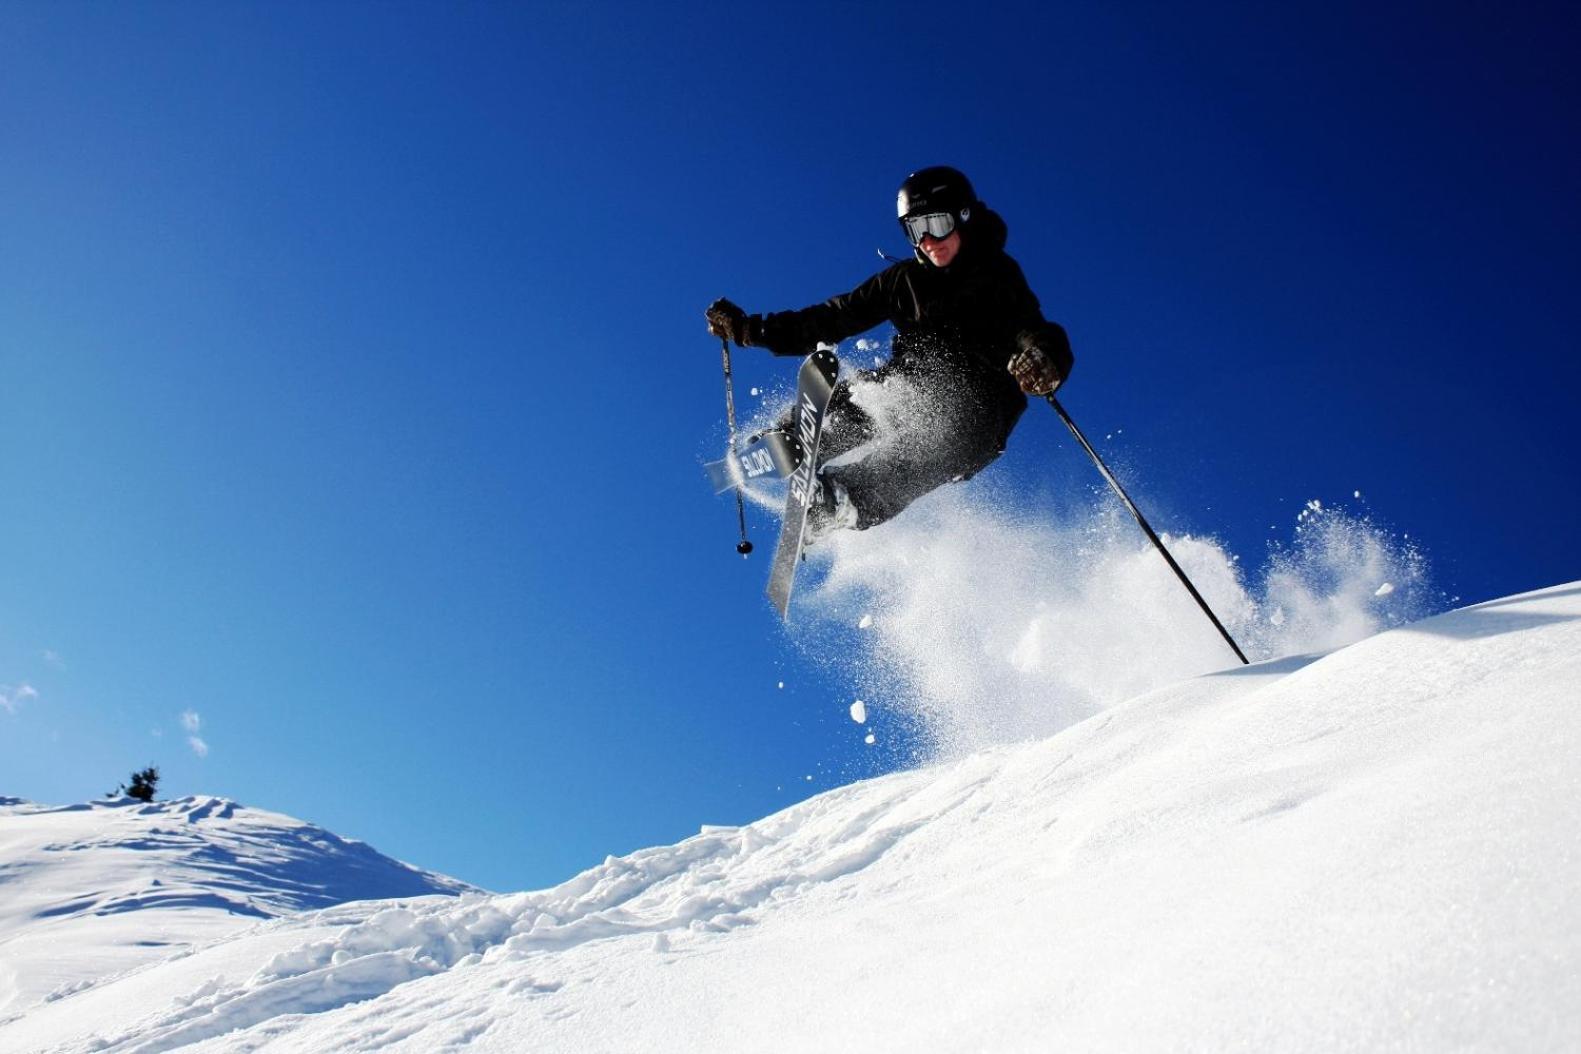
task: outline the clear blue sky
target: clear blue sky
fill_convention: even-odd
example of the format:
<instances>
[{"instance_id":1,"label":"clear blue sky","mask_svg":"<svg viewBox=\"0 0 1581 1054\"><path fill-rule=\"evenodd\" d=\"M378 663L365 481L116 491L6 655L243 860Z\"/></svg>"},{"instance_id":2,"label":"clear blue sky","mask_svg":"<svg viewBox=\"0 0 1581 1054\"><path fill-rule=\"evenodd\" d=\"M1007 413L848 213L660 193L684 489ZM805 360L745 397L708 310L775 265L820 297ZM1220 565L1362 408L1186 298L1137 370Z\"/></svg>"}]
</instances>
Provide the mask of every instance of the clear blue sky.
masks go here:
<instances>
[{"instance_id":1,"label":"clear blue sky","mask_svg":"<svg viewBox=\"0 0 1581 1054\"><path fill-rule=\"evenodd\" d=\"M1376 512L1426 546L1441 589L1468 602L1576 578L1576 290L1581 287L1579 16L1567 5L956 5L52 4L0 3L0 692L0 792L62 803L101 794L134 765L160 764L168 794L211 792L310 818L410 860L500 889L542 886L613 853L761 814L867 769L838 724L844 687L789 643L760 594L766 561L735 558L733 508L708 494L697 464L723 436L718 350L702 330L701 308L723 294L756 311L802 306L853 286L903 246L891 209L899 179L927 163L959 164L1012 226L1010 248L1079 354L1065 402L1093 434L1124 426L1129 464L1169 530L1211 531L1253 559L1296 502L1366 491ZM1072 456L1056 420L1034 409L995 474L1034 488L1046 459ZM785 379L792 364L738 352L739 389ZM200 715L203 759L186 745L185 711Z\"/></svg>"}]
</instances>

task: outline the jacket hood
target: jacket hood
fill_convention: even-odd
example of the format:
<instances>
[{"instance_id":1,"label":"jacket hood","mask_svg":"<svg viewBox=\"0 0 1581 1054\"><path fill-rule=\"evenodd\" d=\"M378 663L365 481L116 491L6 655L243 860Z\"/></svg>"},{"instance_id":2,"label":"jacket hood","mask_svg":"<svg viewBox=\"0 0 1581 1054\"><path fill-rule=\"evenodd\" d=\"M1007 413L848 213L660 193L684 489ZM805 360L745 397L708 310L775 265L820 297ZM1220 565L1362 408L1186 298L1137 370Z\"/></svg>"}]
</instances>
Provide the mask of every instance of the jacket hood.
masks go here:
<instances>
[{"instance_id":1,"label":"jacket hood","mask_svg":"<svg viewBox=\"0 0 1581 1054\"><path fill-rule=\"evenodd\" d=\"M974 247L977 251L994 252L1004 252L1007 240L1009 227L998 213L985 205L979 204L978 209L974 210L972 218L967 227L967 245Z\"/></svg>"}]
</instances>

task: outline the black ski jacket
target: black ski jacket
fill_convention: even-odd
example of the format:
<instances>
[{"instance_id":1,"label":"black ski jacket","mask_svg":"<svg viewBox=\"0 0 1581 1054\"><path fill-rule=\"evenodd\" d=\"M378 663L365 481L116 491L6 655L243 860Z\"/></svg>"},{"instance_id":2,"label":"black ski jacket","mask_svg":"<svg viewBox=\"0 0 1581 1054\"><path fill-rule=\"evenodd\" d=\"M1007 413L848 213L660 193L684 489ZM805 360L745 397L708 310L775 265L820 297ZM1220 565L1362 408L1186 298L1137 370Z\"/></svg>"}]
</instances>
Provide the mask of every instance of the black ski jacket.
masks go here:
<instances>
[{"instance_id":1,"label":"black ski jacket","mask_svg":"<svg viewBox=\"0 0 1581 1054\"><path fill-rule=\"evenodd\" d=\"M947 373L971 389L997 413L1000 446L1028 403L1006 366L1013 355L1030 346L1041 350L1067 378L1074 359L1065 329L1045 318L1016 261L1004 251L1008 228L995 212L979 204L963 235L961 250L948 268L936 268L920 256L894 264L849 292L805 309L748 317L744 344L765 347L777 356L806 356L821 342L835 343L889 321L896 329L888 371L935 375Z\"/></svg>"}]
</instances>

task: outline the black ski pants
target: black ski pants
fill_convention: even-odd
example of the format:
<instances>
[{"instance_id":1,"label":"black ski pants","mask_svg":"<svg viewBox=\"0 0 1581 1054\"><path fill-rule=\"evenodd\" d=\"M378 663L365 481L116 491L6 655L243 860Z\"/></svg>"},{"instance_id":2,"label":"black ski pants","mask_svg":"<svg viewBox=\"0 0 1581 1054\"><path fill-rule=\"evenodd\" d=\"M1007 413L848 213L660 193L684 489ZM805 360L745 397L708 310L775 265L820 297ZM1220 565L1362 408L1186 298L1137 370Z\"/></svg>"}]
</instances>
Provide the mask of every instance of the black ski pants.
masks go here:
<instances>
[{"instance_id":1,"label":"black ski pants","mask_svg":"<svg viewBox=\"0 0 1581 1054\"><path fill-rule=\"evenodd\" d=\"M837 383L830 399L819 449L820 473L844 486L858 514L857 529L865 529L892 519L914 501L945 483L970 478L998 457L1025 404L1008 412L1002 404L956 373L904 374L879 368ZM896 401L899 408L878 418L853 399L852 382L858 384L899 385L906 389Z\"/></svg>"}]
</instances>

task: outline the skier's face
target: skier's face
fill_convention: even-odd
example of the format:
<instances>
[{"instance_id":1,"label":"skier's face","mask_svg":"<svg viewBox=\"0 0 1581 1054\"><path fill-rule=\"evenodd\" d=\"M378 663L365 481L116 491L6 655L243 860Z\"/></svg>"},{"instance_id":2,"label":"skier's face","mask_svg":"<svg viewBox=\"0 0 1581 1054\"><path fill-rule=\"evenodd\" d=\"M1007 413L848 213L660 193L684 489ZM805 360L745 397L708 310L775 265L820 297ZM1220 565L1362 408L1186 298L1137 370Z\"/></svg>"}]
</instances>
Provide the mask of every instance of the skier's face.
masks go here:
<instances>
[{"instance_id":1,"label":"skier's face","mask_svg":"<svg viewBox=\"0 0 1581 1054\"><path fill-rule=\"evenodd\" d=\"M918 246L935 267L947 267L958 254L961 244L961 232L958 228L942 239L935 238L931 235L924 235Z\"/></svg>"}]
</instances>

